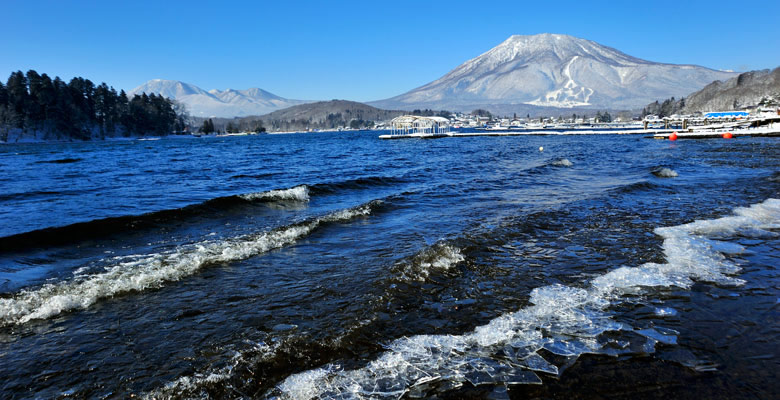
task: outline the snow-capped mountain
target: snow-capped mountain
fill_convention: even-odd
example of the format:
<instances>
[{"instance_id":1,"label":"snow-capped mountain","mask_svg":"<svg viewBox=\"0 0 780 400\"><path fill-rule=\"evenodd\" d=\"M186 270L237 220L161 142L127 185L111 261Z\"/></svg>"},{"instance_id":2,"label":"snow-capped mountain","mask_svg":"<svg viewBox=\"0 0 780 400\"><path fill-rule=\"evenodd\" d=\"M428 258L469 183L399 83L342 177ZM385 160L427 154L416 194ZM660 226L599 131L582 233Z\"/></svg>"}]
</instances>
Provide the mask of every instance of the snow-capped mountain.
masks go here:
<instances>
[{"instance_id":1,"label":"snow-capped mountain","mask_svg":"<svg viewBox=\"0 0 780 400\"><path fill-rule=\"evenodd\" d=\"M395 97L370 103L375 106L386 108L425 108L469 111L484 105L505 105L509 104L564 108L583 107L592 108L625 109L639 108L657 99L684 96L714 81L732 78L736 73L715 70L695 65L680 65L651 62L630 56L619 51L592 41L559 34L540 34L528 36L515 35L487 52L462 64L438 80Z\"/></svg>"},{"instance_id":2,"label":"snow-capped mountain","mask_svg":"<svg viewBox=\"0 0 780 400\"><path fill-rule=\"evenodd\" d=\"M206 91L194 85L178 81L171 80L153 79L130 91L129 96L144 93L153 93L174 99L185 105L190 115L201 117L235 117L266 114L278 110L300 104L308 103L311 101L285 99L264 90L256 88L252 88L245 90L239 90L229 89L221 91L216 89L210 91Z\"/></svg>"}]
</instances>

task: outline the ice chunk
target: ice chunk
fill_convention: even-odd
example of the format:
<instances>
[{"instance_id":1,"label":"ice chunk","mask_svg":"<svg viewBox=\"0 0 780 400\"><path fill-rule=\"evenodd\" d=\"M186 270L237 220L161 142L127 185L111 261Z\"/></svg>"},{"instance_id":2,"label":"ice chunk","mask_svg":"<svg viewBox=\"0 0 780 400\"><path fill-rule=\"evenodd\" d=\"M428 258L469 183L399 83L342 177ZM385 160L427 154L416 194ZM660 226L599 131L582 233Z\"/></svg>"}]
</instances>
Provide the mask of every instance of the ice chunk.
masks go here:
<instances>
[{"instance_id":1,"label":"ice chunk","mask_svg":"<svg viewBox=\"0 0 780 400\"><path fill-rule=\"evenodd\" d=\"M739 272L740 268L723 255L741 253L741 247L712 239L717 237L725 240L746 229L773 229L780 226L780 200L771 199L759 204L736 211L734 216L657 229L655 233L664 238L663 249L666 263L649 263L634 267L621 267L576 287L557 284L534 289L529 297L530 305L515 312L502 315L464 335L421 335L398 339L388 345L385 353L361 368L349 371L330 368L323 374L316 370L294 375L278 386L285 398L303 394L313 397L399 397L417 385L414 396L429 394L423 390L429 379L438 379L430 387L438 392L458 387L467 381L475 385L542 383L534 372L558 373L584 353L593 352L616 354L631 352L655 353L655 343L676 344L678 332L660 327L632 330L612 319L612 306L623 305L625 293L647 292L647 288L671 287L688 288L696 280L720 283L737 284L742 281L729 275ZM610 330L624 330L632 332L633 341L604 340L602 333ZM535 352L542 347L553 353L566 357L564 364L552 365ZM656 314L671 315L674 311L670 308L656 308ZM692 366L699 369L713 368L712 364L700 363ZM513 363L509 366L495 360L500 357L502 362ZM294 388L292 382L302 387Z\"/></svg>"},{"instance_id":2,"label":"ice chunk","mask_svg":"<svg viewBox=\"0 0 780 400\"><path fill-rule=\"evenodd\" d=\"M534 373L530 371L526 371L518 369L514 369L500 377L503 382L508 385L519 384L541 384L542 380Z\"/></svg>"},{"instance_id":3,"label":"ice chunk","mask_svg":"<svg viewBox=\"0 0 780 400\"><path fill-rule=\"evenodd\" d=\"M558 373L558 367L550 363L541 356L535 353L525 359L521 360L520 364L529 369L535 371L543 372L555 375L559 374Z\"/></svg>"},{"instance_id":4,"label":"ice chunk","mask_svg":"<svg viewBox=\"0 0 780 400\"><path fill-rule=\"evenodd\" d=\"M669 307L659 307L654 309L654 311L655 315L663 317L668 316L674 316L678 314L677 310L673 308Z\"/></svg>"},{"instance_id":5,"label":"ice chunk","mask_svg":"<svg viewBox=\"0 0 780 400\"><path fill-rule=\"evenodd\" d=\"M509 396L507 387L504 385L499 385L494 388L494 389L487 397L488 399L495 400L509 400L510 398Z\"/></svg>"},{"instance_id":6,"label":"ice chunk","mask_svg":"<svg viewBox=\"0 0 780 400\"><path fill-rule=\"evenodd\" d=\"M595 350L594 345L587 345L584 341L574 340L569 341L559 340L555 340L546 344L543 348L555 354L563 356L577 356L584 353L592 352Z\"/></svg>"},{"instance_id":7,"label":"ice chunk","mask_svg":"<svg viewBox=\"0 0 780 400\"><path fill-rule=\"evenodd\" d=\"M646 337L665 344L677 344L677 336L669 334L664 334L652 328L645 328L647 329L642 329L635 331L639 334Z\"/></svg>"},{"instance_id":8,"label":"ice chunk","mask_svg":"<svg viewBox=\"0 0 780 400\"><path fill-rule=\"evenodd\" d=\"M713 250L721 253L733 255L740 254L744 253L745 249L744 247L738 244L734 243L725 242L721 241L711 240L710 244Z\"/></svg>"},{"instance_id":9,"label":"ice chunk","mask_svg":"<svg viewBox=\"0 0 780 400\"><path fill-rule=\"evenodd\" d=\"M474 370L468 372L464 374L466 380L473 385L476 386L487 384L492 384L496 383L496 379L491 375L485 371Z\"/></svg>"}]
</instances>

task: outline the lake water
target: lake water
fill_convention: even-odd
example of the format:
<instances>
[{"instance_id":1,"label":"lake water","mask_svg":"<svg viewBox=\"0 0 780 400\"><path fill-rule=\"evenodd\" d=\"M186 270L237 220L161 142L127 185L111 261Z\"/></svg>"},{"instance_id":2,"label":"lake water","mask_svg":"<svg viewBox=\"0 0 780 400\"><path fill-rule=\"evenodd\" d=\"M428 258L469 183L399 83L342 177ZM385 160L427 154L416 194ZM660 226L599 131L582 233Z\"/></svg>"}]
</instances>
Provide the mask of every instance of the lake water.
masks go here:
<instances>
[{"instance_id":1,"label":"lake water","mask_svg":"<svg viewBox=\"0 0 780 400\"><path fill-rule=\"evenodd\" d=\"M489 137L380 141L374 131L214 138L1 145L0 154L0 397L5 398L343 398L572 398L771 398L777 396L780 283L780 142L771 138L658 141L634 135Z\"/></svg>"}]
</instances>

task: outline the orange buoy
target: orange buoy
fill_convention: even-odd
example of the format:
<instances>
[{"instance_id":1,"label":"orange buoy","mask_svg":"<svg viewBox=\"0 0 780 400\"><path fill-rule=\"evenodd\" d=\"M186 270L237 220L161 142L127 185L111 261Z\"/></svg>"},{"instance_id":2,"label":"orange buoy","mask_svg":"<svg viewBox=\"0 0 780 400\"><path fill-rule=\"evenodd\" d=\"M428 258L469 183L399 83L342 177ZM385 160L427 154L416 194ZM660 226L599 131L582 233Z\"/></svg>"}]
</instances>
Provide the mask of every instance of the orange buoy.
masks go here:
<instances>
[{"instance_id":1,"label":"orange buoy","mask_svg":"<svg viewBox=\"0 0 780 400\"><path fill-rule=\"evenodd\" d=\"M722 137L725 139L729 139L733 138L733 136L731 132L727 132L722 135Z\"/></svg>"},{"instance_id":2,"label":"orange buoy","mask_svg":"<svg viewBox=\"0 0 780 400\"><path fill-rule=\"evenodd\" d=\"M668 138L669 140L673 141L677 140L678 136L677 137L677 132L673 132Z\"/></svg>"}]
</instances>

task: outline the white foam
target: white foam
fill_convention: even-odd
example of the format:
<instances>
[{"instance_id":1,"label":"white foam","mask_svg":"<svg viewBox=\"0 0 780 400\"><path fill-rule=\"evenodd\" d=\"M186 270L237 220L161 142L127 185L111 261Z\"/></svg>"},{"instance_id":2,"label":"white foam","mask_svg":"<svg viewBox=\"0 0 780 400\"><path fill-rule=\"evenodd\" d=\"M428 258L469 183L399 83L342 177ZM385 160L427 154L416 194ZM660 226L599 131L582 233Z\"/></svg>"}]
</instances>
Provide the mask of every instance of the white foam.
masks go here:
<instances>
[{"instance_id":1,"label":"white foam","mask_svg":"<svg viewBox=\"0 0 780 400\"><path fill-rule=\"evenodd\" d=\"M606 349L598 339L603 332L632 329L613 320L608 308L621 302L622 294L640 292L649 288L679 287L688 288L696 280L739 285L742 281L727 275L739 272L739 267L726 259L720 252L732 253L740 251L736 246L727 246L709 239L708 235L724 236L747 228L775 229L780 221L780 200L770 199L765 202L735 211L736 216L696 222L675 227L655 229L664 239L663 249L667 262L663 264L649 263L633 268L621 267L585 283L579 288L557 284L534 289L529 297L531 305L515 312L502 315L464 335L420 335L398 339L387 345L387 351L361 369L344 370L335 364L289 376L267 396L288 399L346 397L353 398L400 397L414 387L432 382L449 381L455 387L464 382L498 384L524 375L527 383L537 382L529 370L555 374L559 369L536 353L542 348L562 356L577 356L587 352L613 353L625 350ZM648 338L645 349L652 352L655 342L676 343L674 332L643 329L635 332ZM672 309L659 310L659 316L676 314ZM426 393L417 387L415 393Z\"/></svg>"},{"instance_id":2,"label":"white foam","mask_svg":"<svg viewBox=\"0 0 780 400\"><path fill-rule=\"evenodd\" d=\"M653 174L658 177L665 178L670 178L677 177L678 173L675 171L671 169L666 167L662 167L653 171Z\"/></svg>"},{"instance_id":3,"label":"white foam","mask_svg":"<svg viewBox=\"0 0 780 400\"><path fill-rule=\"evenodd\" d=\"M556 160L552 162L552 165L555 166L569 167L573 166L573 163L569 160L565 158L557 160Z\"/></svg>"},{"instance_id":4,"label":"white foam","mask_svg":"<svg viewBox=\"0 0 780 400\"><path fill-rule=\"evenodd\" d=\"M291 188L244 194L238 196L247 201L266 200L296 201L305 202L309 201L309 188L305 185L301 185Z\"/></svg>"},{"instance_id":5,"label":"white foam","mask_svg":"<svg viewBox=\"0 0 780 400\"><path fill-rule=\"evenodd\" d=\"M268 345L262 341L258 343L253 343L250 349L244 354L236 352L231 356L228 365L219 369L202 373L196 373L191 376L184 376L177 379L166 384L162 387L147 393L142 394L140 397L148 400L156 399L187 398L209 398L202 392L205 386L211 384L216 384L228 380L232 375L232 371L237 368L239 364L245 363L246 354L252 354L252 361L256 362L260 360L269 358L274 355L279 346L278 343L273 345Z\"/></svg>"},{"instance_id":6,"label":"white foam","mask_svg":"<svg viewBox=\"0 0 780 400\"><path fill-rule=\"evenodd\" d=\"M430 274L434 270L446 271L465 259L461 253L460 249L449 244L441 243L437 243L415 255L411 260L401 265L401 278L405 280L420 281L424 281Z\"/></svg>"},{"instance_id":7,"label":"white foam","mask_svg":"<svg viewBox=\"0 0 780 400\"><path fill-rule=\"evenodd\" d=\"M141 291L162 286L165 282L176 281L193 274L203 267L210 264L239 261L288 245L309 234L324 223L348 221L356 217L369 215L376 201L350 209L342 210L317 218L269 231L223 240L202 242L180 247L171 251L153 254L115 258L112 265L102 273L87 275L76 275L69 281L46 284L40 288L23 290L11 298L0 299L0 324L24 323L34 319L46 319L66 311L87 308L100 299L131 291Z\"/></svg>"}]
</instances>

